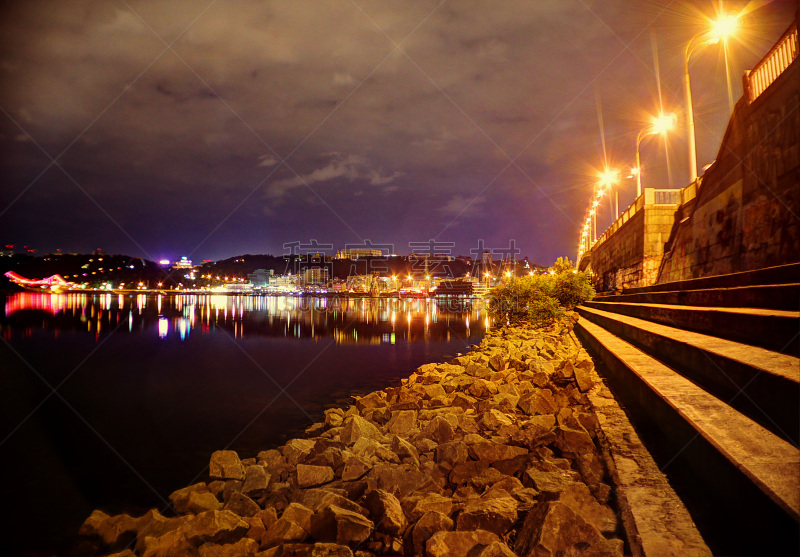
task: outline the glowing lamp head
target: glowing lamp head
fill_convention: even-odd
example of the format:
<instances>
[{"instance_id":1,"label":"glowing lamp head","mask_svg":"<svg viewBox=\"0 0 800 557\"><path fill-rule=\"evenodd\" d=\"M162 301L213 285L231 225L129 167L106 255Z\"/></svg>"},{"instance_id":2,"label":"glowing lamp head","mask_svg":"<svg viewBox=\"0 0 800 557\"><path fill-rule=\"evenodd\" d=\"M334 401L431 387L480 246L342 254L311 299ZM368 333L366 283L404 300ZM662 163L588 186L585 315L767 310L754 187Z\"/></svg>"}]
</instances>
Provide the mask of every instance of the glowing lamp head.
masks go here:
<instances>
[{"instance_id":1,"label":"glowing lamp head","mask_svg":"<svg viewBox=\"0 0 800 557\"><path fill-rule=\"evenodd\" d=\"M732 15L725 15L713 23L712 31L713 37L718 40L721 39L725 39L732 35L736 30L738 26L737 17Z\"/></svg>"},{"instance_id":2,"label":"glowing lamp head","mask_svg":"<svg viewBox=\"0 0 800 557\"><path fill-rule=\"evenodd\" d=\"M619 182L620 176L620 171L616 169L607 169L599 174L600 182L601 187L605 187L608 188L612 185Z\"/></svg>"},{"instance_id":3,"label":"glowing lamp head","mask_svg":"<svg viewBox=\"0 0 800 557\"><path fill-rule=\"evenodd\" d=\"M651 130L651 133L656 134L664 134L674 129L677 122L677 116L673 113L666 114L663 114L655 118L654 118Z\"/></svg>"}]
</instances>

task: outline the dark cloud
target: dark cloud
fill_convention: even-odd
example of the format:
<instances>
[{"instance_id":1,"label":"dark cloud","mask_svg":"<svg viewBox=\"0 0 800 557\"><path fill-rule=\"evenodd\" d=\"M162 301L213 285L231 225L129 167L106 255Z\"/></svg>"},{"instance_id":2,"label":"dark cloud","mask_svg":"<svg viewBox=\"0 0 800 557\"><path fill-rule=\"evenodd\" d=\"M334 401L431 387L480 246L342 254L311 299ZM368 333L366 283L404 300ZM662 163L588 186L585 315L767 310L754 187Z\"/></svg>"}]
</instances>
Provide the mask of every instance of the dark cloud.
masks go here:
<instances>
[{"instance_id":1,"label":"dark cloud","mask_svg":"<svg viewBox=\"0 0 800 557\"><path fill-rule=\"evenodd\" d=\"M682 46L701 25L700 12L713 14L717 2L698 3L579 0L476 2L337 1L241 2L52 0L5 3L0 24L0 142L2 146L2 240L52 250L83 251L96 248L154 257L190 254L196 259L222 257L246 251L279 253L284 242L312 239L341 245L366 239L393 244L404 254L409 242L436 238L457 243L456 252L467 253L480 237L501 246L514 238L525 254L542 263L575 251L579 224L591 192L590 166L602 163L596 99L602 107L607 150L617 164L631 165L635 135L659 103L651 44L653 31L659 50L664 106L682 106ZM726 123L725 73L715 53L704 53L693 65L701 163L712 160ZM787 25L797 4L776 2L753 12L747 43L733 46L734 87L741 70L754 64ZM667 185L664 146L653 141L642 146L650 185ZM668 144L674 186L686 182L685 142L677 135Z\"/></svg>"}]
</instances>

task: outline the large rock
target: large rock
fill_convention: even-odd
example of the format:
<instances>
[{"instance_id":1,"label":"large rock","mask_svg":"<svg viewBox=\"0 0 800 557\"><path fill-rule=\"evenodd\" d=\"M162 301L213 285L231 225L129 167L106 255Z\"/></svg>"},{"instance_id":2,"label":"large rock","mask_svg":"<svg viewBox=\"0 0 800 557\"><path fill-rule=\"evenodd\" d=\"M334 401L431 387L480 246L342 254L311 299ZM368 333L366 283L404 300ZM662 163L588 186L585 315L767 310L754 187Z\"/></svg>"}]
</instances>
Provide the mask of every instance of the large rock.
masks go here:
<instances>
[{"instance_id":1,"label":"large rock","mask_svg":"<svg viewBox=\"0 0 800 557\"><path fill-rule=\"evenodd\" d=\"M447 466L446 468L450 469L456 464L466 462L469 456L467 447L463 442L455 441L454 442L444 443L437 446L435 450L435 460L438 464Z\"/></svg>"},{"instance_id":2,"label":"large rock","mask_svg":"<svg viewBox=\"0 0 800 557\"><path fill-rule=\"evenodd\" d=\"M353 557L353 552L349 547L332 543L317 543L313 544L297 543L285 543L259 553L257 557Z\"/></svg>"},{"instance_id":3,"label":"large rock","mask_svg":"<svg viewBox=\"0 0 800 557\"><path fill-rule=\"evenodd\" d=\"M517 501L509 496L501 496L492 498L468 499L462 511L457 517L456 530L486 530L502 536L511 529L517 519Z\"/></svg>"},{"instance_id":4,"label":"large rock","mask_svg":"<svg viewBox=\"0 0 800 557\"><path fill-rule=\"evenodd\" d=\"M189 541L196 545L209 542L216 543L232 543L238 541L249 529L249 524L236 514L226 510L216 510L200 513L184 524L181 529Z\"/></svg>"},{"instance_id":5,"label":"large rock","mask_svg":"<svg viewBox=\"0 0 800 557\"><path fill-rule=\"evenodd\" d=\"M244 480L245 476L245 470L238 455L235 451L227 450L221 450L213 453L210 460L209 469L209 476L214 479L221 479Z\"/></svg>"},{"instance_id":6,"label":"large rock","mask_svg":"<svg viewBox=\"0 0 800 557\"><path fill-rule=\"evenodd\" d=\"M382 464L378 464L370 471L366 477L375 480L379 489L382 489L402 499L402 498L415 491L422 489L433 481L431 477L414 466L405 464L400 465Z\"/></svg>"},{"instance_id":7,"label":"large rock","mask_svg":"<svg viewBox=\"0 0 800 557\"><path fill-rule=\"evenodd\" d=\"M271 477L270 475L264 467L260 465L252 465L245 468L245 477L244 484L242 487L242 492L252 497L257 497L265 493L268 488Z\"/></svg>"},{"instance_id":8,"label":"large rock","mask_svg":"<svg viewBox=\"0 0 800 557\"><path fill-rule=\"evenodd\" d=\"M296 523L309 533L310 531L310 523L311 517L315 512L313 510L306 506L296 502L292 502L285 509L281 517Z\"/></svg>"},{"instance_id":9,"label":"large rock","mask_svg":"<svg viewBox=\"0 0 800 557\"><path fill-rule=\"evenodd\" d=\"M360 416L349 416L344 422L340 435L341 441L348 445L353 445L358 439L363 438L371 439L377 441L383 441L383 436L375 425Z\"/></svg>"},{"instance_id":10,"label":"large rock","mask_svg":"<svg viewBox=\"0 0 800 557\"><path fill-rule=\"evenodd\" d=\"M490 430L495 430L503 426L512 426L513 422L507 414L496 409L490 409L489 411L482 414L480 418L480 423L486 428Z\"/></svg>"},{"instance_id":11,"label":"large rock","mask_svg":"<svg viewBox=\"0 0 800 557\"><path fill-rule=\"evenodd\" d=\"M605 539L598 530L574 512L569 506L557 501L536 504L530 511L517 535L514 550L522 557L552 557L564 555L607 556L622 555L622 545Z\"/></svg>"},{"instance_id":12,"label":"large rock","mask_svg":"<svg viewBox=\"0 0 800 557\"><path fill-rule=\"evenodd\" d=\"M315 511L319 511L329 506L333 505L367 516L368 511L356 503L348 499L345 495L346 491L340 490L335 491L328 489L318 489L306 489L299 502Z\"/></svg>"},{"instance_id":13,"label":"large rock","mask_svg":"<svg viewBox=\"0 0 800 557\"><path fill-rule=\"evenodd\" d=\"M357 456L351 456L345 463L341 475L342 481L354 481L364 476L373 466L363 459Z\"/></svg>"},{"instance_id":14,"label":"large rock","mask_svg":"<svg viewBox=\"0 0 800 557\"><path fill-rule=\"evenodd\" d=\"M454 505L453 500L449 497L436 493L427 493L411 505L407 512L409 519L413 521L432 511L448 516L452 513Z\"/></svg>"},{"instance_id":15,"label":"large rock","mask_svg":"<svg viewBox=\"0 0 800 557\"><path fill-rule=\"evenodd\" d=\"M179 530L175 530L167 532L159 537L146 537L143 541L143 549L142 553L143 557L172 557L181 556L192 557L199 556L196 547L197 543L194 544L188 540L184 532Z\"/></svg>"},{"instance_id":16,"label":"large rock","mask_svg":"<svg viewBox=\"0 0 800 557\"><path fill-rule=\"evenodd\" d=\"M441 531L434 534L426 543L426 555L429 557L443 557L466 556L472 555L481 551L484 547L496 542L501 541L497 535L487 531L478 530L474 531L457 531L453 532L445 531Z\"/></svg>"},{"instance_id":17,"label":"large rock","mask_svg":"<svg viewBox=\"0 0 800 557\"><path fill-rule=\"evenodd\" d=\"M481 550L476 557L517 557L515 553L504 543L500 542L493 542Z\"/></svg>"},{"instance_id":18,"label":"large rock","mask_svg":"<svg viewBox=\"0 0 800 557\"><path fill-rule=\"evenodd\" d=\"M293 439L288 441L283 448L283 455L289 465L294 466L303 461L308 456L315 446L315 442L313 440L305 439Z\"/></svg>"},{"instance_id":19,"label":"large rock","mask_svg":"<svg viewBox=\"0 0 800 557\"><path fill-rule=\"evenodd\" d=\"M454 431L452 426L443 416L436 416L429 421L421 431L421 435L425 438L433 441L439 444L446 443L452 441L455 437Z\"/></svg>"},{"instance_id":20,"label":"large rock","mask_svg":"<svg viewBox=\"0 0 800 557\"><path fill-rule=\"evenodd\" d=\"M391 417L386 425L386 429L391 433L400 434L405 433L417 427L417 412L413 410L397 410L392 412Z\"/></svg>"},{"instance_id":21,"label":"large rock","mask_svg":"<svg viewBox=\"0 0 800 557\"><path fill-rule=\"evenodd\" d=\"M581 454L592 453L596 450L594 444L589 434L584 429L578 430L563 426L559 426L556 430L557 443L556 445L562 453Z\"/></svg>"},{"instance_id":22,"label":"large rock","mask_svg":"<svg viewBox=\"0 0 800 557\"><path fill-rule=\"evenodd\" d=\"M436 533L442 531L452 531L455 523L445 514L435 511L428 511L411 527L410 539L413 550L413 555L423 555L427 541Z\"/></svg>"},{"instance_id":23,"label":"large rock","mask_svg":"<svg viewBox=\"0 0 800 557\"><path fill-rule=\"evenodd\" d=\"M258 551L260 545L255 540L247 538L243 538L233 544L227 544L223 545L212 543L201 545L198 549L199 557L254 557Z\"/></svg>"},{"instance_id":24,"label":"large rock","mask_svg":"<svg viewBox=\"0 0 800 557\"><path fill-rule=\"evenodd\" d=\"M577 514L604 534L612 534L617 530L618 524L618 520L615 512L610 508L599 503L594 497L587 486L582 483L577 483L560 492L558 501L568 506Z\"/></svg>"},{"instance_id":25,"label":"large rock","mask_svg":"<svg viewBox=\"0 0 800 557\"><path fill-rule=\"evenodd\" d=\"M222 505L218 500L208 489L205 483L203 482L174 491L169 497L176 512L183 514L197 514L205 511L221 509Z\"/></svg>"},{"instance_id":26,"label":"large rock","mask_svg":"<svg viewBox=\"0 0 800 557\"><path fill-rule=\"evenodd\" d=\"M559 469L546 470L541 470L537 468L529 468L523 475L523 484L536 489L541 492L558 493L574 485L577 481L572 473Z\"/></svg>"},{"instance_id":27,"label":"large rock","mask_svg":"<svg viewBox=\"0 0 800 557\"><path fill-rule=\"evenodd\" d=\"M112 549L121 548L130 543L136 536L138 530L142 524L142 519L135 519L126 514L114 516L110 516L99 510L95 510L86 520L81 527L78 534L83 537L99 539L106 548Z\"/></svg>"},{"instance_id":28,"label":"large rock","mask_svg":"<svg viewBox=\"0 0 800 557\"><path fill-rule=\"evenodd\" d=\"M136 544L134 548L137 553L143 553L145 548L145 540L148 538L158 538L169 532L179 529L189 519L186 517L163 517L157 510L152 509L139 519L139 526Z\"/></svg>"},{"instance_id":29,"label":"large rock","mask_svg":"<svg viewBox=\"0 0 800 557\"><path fill-rule=\"evenodd\" d=\"M333 469L328 466L317 466L311 465L297 464L297 482L299 487L303 488L319 486L331 482L335 476Z\"/></svg>"},{"instance_id":30,"label":"large rock","mask_svg":"<svg viewBox=\"0 0 800 557\"><path fill-rule=\"evenodd\" d=\"M261 548L267 548L272 547L283 543L302 542L308 538L309 532L301 526L288 518L281 517L268 528L261 541Z\"/></svg>"},{"instance_id":31,"label":"large rock","mask_svg":"<svg viewBox=\"0 0 800 557\"><path fill-rule=\"evenodd\" d=\"M518 403L519 408L528 415L547 414L555 414L558 410L558 406L550 390L548 389L539 389L523 396Z\"/></svg>"},{"instance_id":32,"label":"large rock","mask_svg":"<svg viewBox=\"0 0 800 557\"><path fill-rule=\"evenodd\" d=\"M401 507L400 501L394 495L382 490L372 490L367 495L365 499L365 506L369 511L377 530L390 534L395 535L399 534L403 532L407 524L406 518Z\"/></svg>"},{"instance_id":33,"label":"large rock","mask_svg":"<svg viewBox=\"0 0 800 557\"><path fill-rule=\"evenodd\" d=\"M233 512L242 517L251 517L262 510L258 504L246 495L237 491L233 491L225 504L224 509Z\"/></svg>"},{"instance_id":34,"label":"large rock","mask_svg":"<svg viewBox=\"0 0 800 557\"><path fill-rule=\"evenodd\" d=\"M528 450L524 448L520 447L490 442L482 442L470 445L469 450L470 455L476 460L484 460L489 462L493 462L510 459L528 454Z\"/></svg>"},{"instance_id":35,"label":"large rock","mask_svg":"<svg viewBox=\"0 0 800 557\"><path fill-rule=\"evenodd\" d=\"M393 435L391 439L390 448L401 460L408 462L415 463L419 463L419 455L416 447L398 435Z\"/></svg>"},{"instance_id":36,"label":"large rock","mask_svg":"<svg viewBox=\"0 0 800 557\"><path fill-rule=\"evenodd\" d=\"M374 527L374 523L358 513L352 512L337 506L332 505L314 514L311 518L311 534L317 540L325 542L333 542L343 545L356 545L366 540L370 535Z\"/></svg>"}]
</instances>

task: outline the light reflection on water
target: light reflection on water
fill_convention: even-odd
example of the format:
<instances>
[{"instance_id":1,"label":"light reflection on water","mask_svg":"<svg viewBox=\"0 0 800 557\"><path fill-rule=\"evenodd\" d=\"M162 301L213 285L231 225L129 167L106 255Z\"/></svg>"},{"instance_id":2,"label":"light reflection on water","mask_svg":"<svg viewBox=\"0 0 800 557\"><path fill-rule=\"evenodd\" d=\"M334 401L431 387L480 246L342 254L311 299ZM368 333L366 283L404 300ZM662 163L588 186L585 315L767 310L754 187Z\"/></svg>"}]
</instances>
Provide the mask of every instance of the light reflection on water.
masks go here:
<instances>
[{"instance_id":1,"label":"light reflection on water","mask_svg":"<svg viewBox=\"0 0 800 557\"><path fill-rule=\"evenodd\" d=\"M18 333L29 334L32 321L45 330L85 330L99 337L101 333L121 330L133 333L152 331L160 338L186 340L195 334L208 334L218 327L228 331L236 338L251 336L271 336L309 338L333 337L336 343L378 344L405 339L413 341L430 339L447 340L453 334L466 338L484 333L492 325L482 300L458 299L437 300L430 299L262 296L245 296L189 294L176 295L118 294L107 293L97 294L72 293L60 294L34 293L18 293L6 298L3 334L8 340ZM44 320L27 310L46 313L53 317Z\"/></svg>"}]
</instances>

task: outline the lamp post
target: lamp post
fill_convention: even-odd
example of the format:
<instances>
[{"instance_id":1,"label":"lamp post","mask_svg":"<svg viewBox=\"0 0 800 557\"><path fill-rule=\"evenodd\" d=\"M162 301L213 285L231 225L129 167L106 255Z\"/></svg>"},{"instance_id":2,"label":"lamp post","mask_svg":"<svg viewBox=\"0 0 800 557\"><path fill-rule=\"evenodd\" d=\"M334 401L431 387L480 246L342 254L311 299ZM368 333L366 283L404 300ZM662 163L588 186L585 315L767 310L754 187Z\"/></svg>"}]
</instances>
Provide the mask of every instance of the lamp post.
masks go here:
<instances>
[{"instance_id":1,"label":"lamp post","mask_svg":"<svg viewBox=\"0 0 800 557\"><path fill-rule=\"evenodd\" d=\"M640 154L640 145L642 140L649 135L662 134L666 133L675 127L676 116L673 112L665 115L663 114L658 117L653 119L651 126L643 129L638 133L636 143L636 171L635 173L637 181L637 199L642 193L641 171Z\"/></svg>"},{"instance_id":2,"label":"lamp post","mask_svg":"<svg viewBox=\"0 0 800 557\"><path fill-rule=\"evenodd\" d=\"M697 167L696 138L689 68L690 56L697 48L712 44L717 44L721 38L724 42L726 58L726 75L728 79L728 93L729 107L732 112L733 107L732 94L727 61L727 37L731 35L737 26L737 18L733 16L725 16L714 22L711 32L705 31L695 34L686 45L684 59L684 84L686 99L686 116L687 120L690 172L690 181L694 182L697 178ZM703 35L708 36L704 41L695 44L695 41Z\"/></svg>"}]
</instances>

